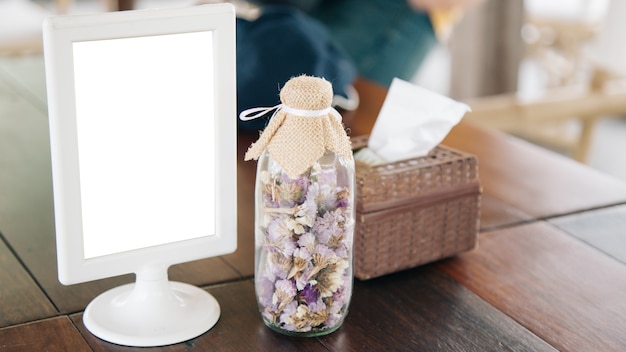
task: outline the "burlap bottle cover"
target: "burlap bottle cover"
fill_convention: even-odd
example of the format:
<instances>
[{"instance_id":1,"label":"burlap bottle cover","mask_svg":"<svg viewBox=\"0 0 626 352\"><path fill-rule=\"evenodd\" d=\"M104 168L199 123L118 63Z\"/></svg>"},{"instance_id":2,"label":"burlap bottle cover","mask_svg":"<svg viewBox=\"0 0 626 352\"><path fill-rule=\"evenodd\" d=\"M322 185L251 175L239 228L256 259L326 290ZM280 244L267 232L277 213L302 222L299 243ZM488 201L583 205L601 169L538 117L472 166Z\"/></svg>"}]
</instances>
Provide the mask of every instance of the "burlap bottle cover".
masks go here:
<instances>
[{"instance_id":1,"label":"burlap bottle cover","mask_svg":"<svg viewBox=\"0 0 626 352\"><path fill-rule=\"evenodd\" d=\"M326 150L331 151L348 159L352 159L351 143L343 127L340 116L331 106L333 94L331 83L321 78L302 75L289 80L281 90L280 97L282 103L257 141L251 145L245 155L245 160L258 159L266 148L271 156L285 171L289 177L295 178L304 172L323 156Z\"/></svg>"}]
</instances>

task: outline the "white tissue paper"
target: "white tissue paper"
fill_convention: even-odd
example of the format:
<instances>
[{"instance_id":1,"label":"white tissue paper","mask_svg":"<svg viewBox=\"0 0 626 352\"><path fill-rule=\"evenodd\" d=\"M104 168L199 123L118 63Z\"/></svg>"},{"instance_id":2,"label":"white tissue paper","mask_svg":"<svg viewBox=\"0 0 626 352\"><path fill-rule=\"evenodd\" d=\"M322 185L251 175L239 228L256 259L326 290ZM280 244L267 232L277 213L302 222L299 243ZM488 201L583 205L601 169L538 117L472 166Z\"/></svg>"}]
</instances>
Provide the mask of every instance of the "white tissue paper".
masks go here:
<instances>
[{"instance_id":1,"label":"white tissue paper","mask_svg":"<svg viewBox=\"0 0 626 352\"><path fill-rule=\"evenodd\" d=\"M467 105L397 78L392 81L387 95L369 138L368 147L385 161L390 162L424 156L442 141L449 132L463 117L471 109Z\"/></svg>"}]
</instances>

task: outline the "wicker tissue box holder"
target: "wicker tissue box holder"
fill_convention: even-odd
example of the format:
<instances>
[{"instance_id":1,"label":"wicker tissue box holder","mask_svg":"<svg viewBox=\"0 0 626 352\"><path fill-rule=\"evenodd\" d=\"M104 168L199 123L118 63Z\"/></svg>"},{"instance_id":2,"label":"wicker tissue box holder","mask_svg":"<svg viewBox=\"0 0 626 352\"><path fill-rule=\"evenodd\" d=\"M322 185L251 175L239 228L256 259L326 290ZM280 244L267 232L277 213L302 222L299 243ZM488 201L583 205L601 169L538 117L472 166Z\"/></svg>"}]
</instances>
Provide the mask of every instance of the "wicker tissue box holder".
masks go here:
<instances>
[{"instance_id":1,"label":"wicker tissue box holder","mask_svg":"<svg viewBox=\"0 0 626 352\"><path fill-rule=\"evenodd\" d=\"M356 217L354 247L354 275L362 281L428 263L476 248L479 223L481 189L478 177L478 162L475 156L438 145L427 156L373 166L356 161ZM353 149L357 150L367 145L367 136L352 139Z\"/></svg>"}]
</instances>

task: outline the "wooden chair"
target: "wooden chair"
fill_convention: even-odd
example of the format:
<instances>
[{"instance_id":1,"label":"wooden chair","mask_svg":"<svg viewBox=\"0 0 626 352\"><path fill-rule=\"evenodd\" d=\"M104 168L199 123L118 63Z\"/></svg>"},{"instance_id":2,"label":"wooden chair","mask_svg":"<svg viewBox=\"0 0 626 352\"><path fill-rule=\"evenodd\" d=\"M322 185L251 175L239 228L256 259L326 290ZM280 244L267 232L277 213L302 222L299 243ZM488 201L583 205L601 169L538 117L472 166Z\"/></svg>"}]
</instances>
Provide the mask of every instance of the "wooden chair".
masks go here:
<instances>
[{"instance_id":1,"label":"wooden chair","mask_svg":"<svg viewBox=\"0 0 626 352\"><path fill-rule=\"evenodd\" d=\"M626 85L619 80L615 80L613 74L600 69L596 69L588 87L580 86L568 86L550 89L541 97L530 99L525 99L515 94L508 94L470 99L465 101L473 110L467 117L473 120L520 136L544 145L570 153L573 158L582 162L586 161L596 122L602 116L617 116L626 114ZM580 124L579 131L569 134L567 128L567 122L576 121Z\"/></svg>"},{"instance_id":2,"label":"wooden chair","mask_svg":"<svg viewBox=\"0 0 626 352\"><path fill-rule=\"evenodd\" d=\"M568 153L575 159L582 162L586 161L593 134L595 124L601 116L626 115L626 85L619 75L590 61L583 52L583 46L600 33L602 23L597 21L570 21L528 16L522 34L526 36L527 49L526 56L538 62L543 68L547 78L543 93L532 97L524 96L522 92L493 96L475 98L466 100L472 109L469 118L539 143Z\"/></svg>"}]
</instances>

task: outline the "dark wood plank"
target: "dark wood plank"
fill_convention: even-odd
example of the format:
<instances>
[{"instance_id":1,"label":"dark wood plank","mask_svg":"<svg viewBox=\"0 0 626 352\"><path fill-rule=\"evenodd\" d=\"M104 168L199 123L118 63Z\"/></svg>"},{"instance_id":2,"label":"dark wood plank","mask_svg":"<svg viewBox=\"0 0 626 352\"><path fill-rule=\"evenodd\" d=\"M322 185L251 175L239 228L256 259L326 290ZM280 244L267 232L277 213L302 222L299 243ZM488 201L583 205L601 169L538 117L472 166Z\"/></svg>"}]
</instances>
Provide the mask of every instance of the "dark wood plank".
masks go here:
<instances>
[{"instance_id":1,"label":"dark wood plank","mask_svg":"<svg viewBox=\"0 0 626 352\"><path fill-rule=\"evenodd\" d=\"M238 135L238 173L237 178L238 186L237 193L238 211L237 215L238 223L238 240L236 253L222 257L244 277L251 277L254 273L254 223L255 195L256 161L244 161L244 154L252 143L257 140L259 136L259 132L241 131Z\"/></svg>"},{"instance_id":2,"label":"dark wood plank","mask_svg":"<svg viewBox=\"0 0 626 352\"><path fill-rule=\"evenodd\" d=\"M626 349L626 340L623 333L626 326L626 266L578 240L545 223L536 223L527 225L481 234L478 249L438 264L438 268L503 312L558 349L565 351L617 351Z\"/></svg>"},{"instance_id":3,"label":"dark wood plank","mask_svg":"<svg viewBox=\"0 0 626 352\"><path fill-rule=\"evenodd\" d=\"M444 140L444 144L478 155L480 177L485 193L535 218L541 218L570 213L592 208L618 204L626 202L626 183L567 158L509 135L479 127L465 120L459 127L453 129L448 137Z\"/></svg>"},{"instance_id":4,"label":"dark wood plank","mask_svg":"<svg viewBox=\"0 0 626 352\"><path fill-rule=\"evenodd\" d=\"M615 258L623 263L626 263L626 206L622 205L574 215L552 219L551 218L550 222L566 232Z\"/></svg>"},{"instance_id":5,"label":"dark wood plank","mask_svg":"<svg viewBox=\"0 0 626 352\"><path fill-rule=\"evenodd\" d=\"M510 350L543 351L554 351L553 348L510 318L450 279L431 266L424 266L419 268L398 273L365 282L356 281L349 313L342 327L334 333L320 338L323 344L333 351L382 351L386 350L405 351L505 351Z\"/></svg>"},{"instance_id":6,"label":"dark wood plank","mask_svg":"<svg viewBox=\"0 0 626 352\"><path fill-rule=\"evenodd\" d=\"M487 231L491 229L518 224L534 220L531 216L526 214L510 205L496 198L492 195L484 193L481 197L480 220L480 231Z\"/></svg>"},{"instance_id":7,"label":"dark wood plank","mask_svg":"<svg viewBox=\"0 0 626 352\"><path fill-rule=\"evenodd\" d=\"M169 268L168 273L170 281L179 281L202 287L202 286L240 279L242 276L220 257L208 258L175 265Z\"/></svg>"},{"instance_id":8,"label":"dark wood plank","mask_svg":"<svg viewBox=\"0 0 626 352\"><path fill-rule=\"evenodd\" d=\"M67 316L62 316L45 320L14 326L8 328L0 329L0 351L5 352L18 352L22 351L27 352L33 351L64 352L70 351L74 352L91 351L89 346L76 328Z\"/></svg>"},{"instance_id":9,"label":"dark wood plank","mask_svg":"<svg viewBox=\"0 0 626 352\"><path fill-rule=\"evenodd\" d=\"M86 330L82 321L82 314L73 314L72 319L82 333L94 351L162 351L166 352L175 351L231 351L235 352L246 351L327 351L317 340L310 338L299 338L284 336L272 331L263 324L256 301L252 280L248 280L228 284L211 287L207 290L219 301L221 309L220 321L210 330L197 338L183 343L168 346L152 348L142 348L119 346L103 341L92 335Z\"/></svg>"},{"instance_id":10,"label":"dark wood plank","mask_svg":"<svg viewBox=\"0 0 626 352\"><path fill-rule=\"evenodd\" d=\"M323 350L342 351L385 350L393 346L393 350L471 350L492 351L513 350L554 351L551 347L524 328L439 272L432 267L428 267L405 272L368 282L357 282L348 318L339 330L318 340L310 338L295 338L277 334L263 325L256 303L251 280L212 287L208 290L219 300L222 310L220 321L212 330L197 338L181 344L156 348L136 348L119 346L105 342L91 335L84 327L81 313L71 317L95 351L184 351L192 348L198 351L278 351Z\"/></svg>"},{"instance_id":11,"label":"dark wood plank","mask_svg":"<svg viewBox=\"0 0 626 352\"><path fill-rule=\"evenodd\" d=\"M56 310L49 300L23 267L6 246L4 242L0 241L0 328L12 325L54 316L57 314Z\"/></svg>"},{"instance_id":12,"label":"dark wood plank","mask_svg":"<svg viewBox=\"0 0 626 352\"><path fill-rule=\"evenodd\" d=\"M29 163L40 164L45 163L44 159L49 159L49 155L41 154L40 150L47 142L47 128L43 113L23 98L11 87L0 81L0 102L3 114L0 119L0 231L4 239L15 249L10 237L12 225L23 221L34 227L50 221L50 216L40 211L48 206L45 202L50 183L49 172L38 173L39 170L27 170ZM0 268L0 326L51 316L57 313L53 306L37 286L35 282L4 244L0 242L0 257L2 262ZM44 204L39 204L43 200Z\"/></svg>"}]
</instances>

